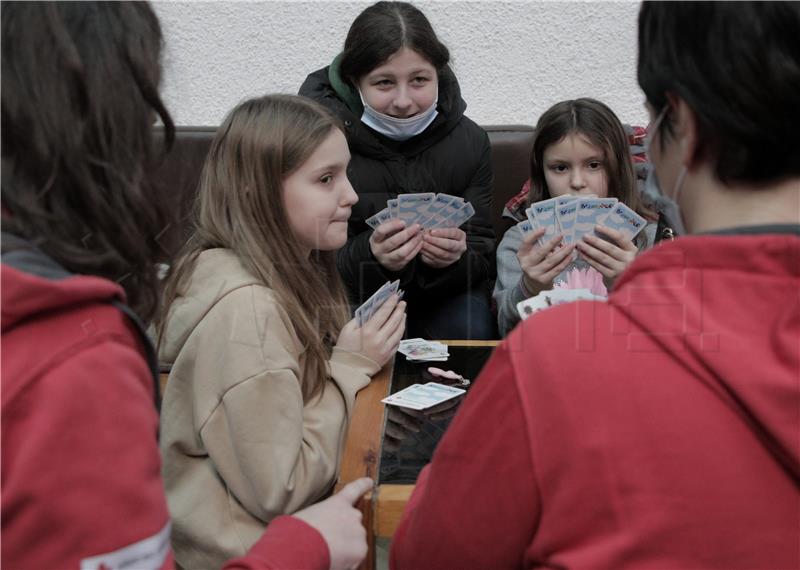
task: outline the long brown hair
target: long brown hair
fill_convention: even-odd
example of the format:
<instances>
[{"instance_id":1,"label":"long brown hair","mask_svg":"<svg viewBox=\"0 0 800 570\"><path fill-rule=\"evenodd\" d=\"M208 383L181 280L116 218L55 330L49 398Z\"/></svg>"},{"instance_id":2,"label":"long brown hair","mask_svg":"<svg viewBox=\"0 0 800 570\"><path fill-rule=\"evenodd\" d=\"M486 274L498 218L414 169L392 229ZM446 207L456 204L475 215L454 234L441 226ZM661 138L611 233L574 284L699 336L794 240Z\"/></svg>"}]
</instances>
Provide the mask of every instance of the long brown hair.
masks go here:
<instances>
[{"instance_id":1,"label":"long brown hair","mask_svg":"<svg viewBox=\"0 0 800 570\"><path fill-rule=\"evenodd\" d=\"M314 251L309 258L293 235L283 201L283 184L286 178L302 165L335 128L342 130L338 120L317 103L302 97L287 95L269 95L242 102L229 113L217 132L202 171L194 216L194 230L171 269L165 285L163 310L157 324L158 337L162 340L171 305L187 286L197 258L203 250L221 247L235 252L244 267L274 292L279 302L291 318L297 334L306 351L306 365L301 384L305 401L322 392L327 378L326 363L330 356L331 347L350 314L343 285L335 266L335 252Z\"/></svg>"},{"instance_id":2,"label":"long brown hair","mask_svg":"<svg viewBox=\"0 0 800 570\"><path fill-rule=\"evenodd\" d=\"M540 118L537 124L530 162L531 185L528 200L529 204L541 200L551 198L545 177L543 156L547 147L560 141L569 134L579 134L585 137L590 143L603 151L608 185L608 196L616 198L641 215L653 219L654 215L642 205L637 187L628 140L621 122L610 108L601 102L590 98L583 98L559 102L547 110Z\"/></svg>"},{"instance_id":3,"label":"long brown hair","mask_svg":"<svg viewBox=\"0 0 800 570\"><path fill-rule=\"evenodd\" d=\"M118 283L124 288L128 302L139 316L148 321L156 311L159 289L155 263L162 251L156 239L169 220L163 205L146 173L154 162L152 122L158 116L163 123L168 146L174 137L174 125L158 94L162 37L158 19L149 4L137 2L2 2L2 191L3 229L32 243L72 273L100 276Z\"/></svg>"}]
</instances>

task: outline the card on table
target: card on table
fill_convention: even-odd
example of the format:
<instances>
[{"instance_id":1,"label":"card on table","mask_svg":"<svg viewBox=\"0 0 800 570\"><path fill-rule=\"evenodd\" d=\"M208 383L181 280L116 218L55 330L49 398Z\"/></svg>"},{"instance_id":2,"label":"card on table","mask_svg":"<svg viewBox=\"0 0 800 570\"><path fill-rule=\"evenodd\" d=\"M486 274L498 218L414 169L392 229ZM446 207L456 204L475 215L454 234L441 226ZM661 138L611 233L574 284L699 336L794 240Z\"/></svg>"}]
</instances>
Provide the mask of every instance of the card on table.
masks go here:
<instances>
[{"instance_id":1,"label":"card on table","mask_svg":"<svg viewBox=\"0 0 800 570\"><path fill-rule=\"evenodd\" d=\"M446 344L433 341L427 341L421 338L415 338L402 340L398 348L398 352L405 355L407 360L424 361L446 361L450 355Z\"/></svg>"},{"instance_id":2,"label":"card on table","mask_svg":"<svg viewBox=\"0 0 800 570\"><path fill-rule=\"evenodd\" d=\"M383 403L418 410L424 410L461 395L467 392L462 389L433 382L425 384L415 384L393 394L382 400Z\"/></svg>"}]
</instances>

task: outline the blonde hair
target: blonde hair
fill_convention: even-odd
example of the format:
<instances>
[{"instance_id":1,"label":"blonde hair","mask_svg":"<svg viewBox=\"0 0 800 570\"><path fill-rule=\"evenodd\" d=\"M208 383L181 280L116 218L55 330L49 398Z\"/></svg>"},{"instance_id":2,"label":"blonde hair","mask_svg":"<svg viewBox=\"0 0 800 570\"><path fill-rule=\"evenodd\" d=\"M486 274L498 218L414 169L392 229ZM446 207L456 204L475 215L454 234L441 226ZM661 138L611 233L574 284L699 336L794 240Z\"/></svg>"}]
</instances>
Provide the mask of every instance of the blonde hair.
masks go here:
<instances>
[{"instance_id":1,"label":"blonde hair","mask_svg":"<svg viewBox=\"0 0 800 570\"><path fill-rule=\"evenodd\" d=\"M272 290L290 318L306 353L306 364L300 384L306 402L323 391L327 377L327 361L341 329L349 317L349 308L343 284L337 271L334 251L314 251L309 258L293 235L283 201L283 184L286 178L302 165L334 129L343 130L338 120L320 105L303 97L287 95L270 95L243 101L229 113L217 132L202 171L194 214L194 232L182 249L166 280L162 312L157 323L158 338L162 339L171 304L187 285L197 257L203 250L220 247L232 250L246 269Z\"/></svg>"}]
</instances>

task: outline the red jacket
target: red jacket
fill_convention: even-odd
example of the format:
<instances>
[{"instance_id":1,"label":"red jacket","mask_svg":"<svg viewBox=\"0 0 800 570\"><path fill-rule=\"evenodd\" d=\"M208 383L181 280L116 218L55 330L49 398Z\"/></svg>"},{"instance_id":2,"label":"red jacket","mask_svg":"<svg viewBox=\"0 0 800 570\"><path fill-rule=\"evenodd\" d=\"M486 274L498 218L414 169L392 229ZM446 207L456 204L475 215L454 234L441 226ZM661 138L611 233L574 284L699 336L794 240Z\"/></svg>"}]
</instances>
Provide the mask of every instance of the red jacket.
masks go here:
<instances>
[{"instance_id":1,"label":"red jacket","mask_svg":"<svg viewBox=\"0 0 800 570\"><path fill-rule=\"evenodd\" d=\"M607 303L572 303L538 313L519 326L492 356L419 480L392 545L391 567L420 569L477 568L781 568L800 568L800 238L793 235L765 235L684 237L643 254L619 280Z\"/></svg>"},{"instance_id":2,"label":"red jacket","mask_svg":"<svg viewBox=\"0 0 800 570\"><path fill-rule=\"evenodd\" d=\"M120 568L169 568L174 565L169 542L169 516L160 475L161 466L157 441L158 416L154 403L154 381L143 357L142 337L133 324L111 301L124 299L121 287L107 280L86 276L70 276L41 253L14 251L13 268L6 264L13 258L4 253L2 269L2 561L3 569ZM328 568L328 548L320 533L293 516L273 520L266 535L244 557L228 564L227 568Z\"/></svg>"}]
</instances>

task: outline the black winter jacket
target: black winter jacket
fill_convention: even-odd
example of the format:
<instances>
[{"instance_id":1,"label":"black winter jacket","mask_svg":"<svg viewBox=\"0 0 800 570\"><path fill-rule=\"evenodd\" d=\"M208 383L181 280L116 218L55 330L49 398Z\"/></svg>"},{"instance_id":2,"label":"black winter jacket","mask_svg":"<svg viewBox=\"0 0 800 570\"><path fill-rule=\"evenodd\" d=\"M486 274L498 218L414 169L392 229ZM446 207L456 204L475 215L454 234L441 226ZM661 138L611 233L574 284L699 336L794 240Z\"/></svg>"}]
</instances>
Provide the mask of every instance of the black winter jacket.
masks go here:
<instances>
[{"instance_id":1,"label":"black winter jacket","mask_svg":"<svg viewBox=\"0 0 800 570\"><path fill-rule=\"evenodd\" d=\"M430 305L440 299L481 286L494 275L494 256L495 238L490 219L492 188L491 148L486 132L463 114L466 108L456 78L448 68L439 75L438 116L424 132L406 141L392 141L361 123L362 106L356 90L346 85L337 77L338 59L332 65L309 75L298 93L320 102L343 121L352 158L347 174L360 199L353 208L348 230L348 242L338 253L338 268L355 304L361 303L388 280L399 279L407 301L416 305ZM476 214L461 228L467 233L467 250L458 262L441 270L424 265L418 256L397 274L383 268L372 255L368 241L373 230L364 221L387 206L387 201L402 193L435 192L459 196L473 205Z\"/></svg>"}]
</instances>

